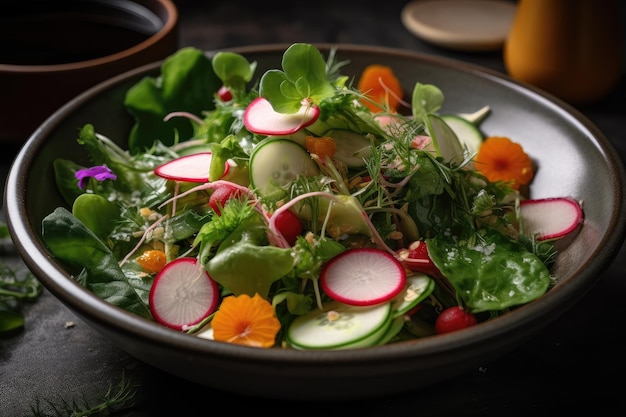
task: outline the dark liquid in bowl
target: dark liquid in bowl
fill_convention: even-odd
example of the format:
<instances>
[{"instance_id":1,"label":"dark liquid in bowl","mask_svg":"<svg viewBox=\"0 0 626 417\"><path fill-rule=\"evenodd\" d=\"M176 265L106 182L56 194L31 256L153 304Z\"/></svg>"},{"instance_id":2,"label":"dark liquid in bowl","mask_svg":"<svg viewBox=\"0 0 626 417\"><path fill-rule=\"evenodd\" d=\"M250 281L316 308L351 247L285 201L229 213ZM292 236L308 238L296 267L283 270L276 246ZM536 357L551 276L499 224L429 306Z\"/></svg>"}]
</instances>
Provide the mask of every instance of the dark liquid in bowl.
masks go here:
<instances>
[{"instance_id":1,"label":"dark liquid in bowl","mask_svg":"<svg viewBox=\"0 0 626 417\"><path fill-rule=\"evenodd\" d=\"M0 64L19 65L57 65L83 61L102 57L126 50L140 43L159 31L164 23L152 11L137 3L123 0L103 1L92 0L72 1L35 1L12 2L0 12Z\"/></svg>"}]
</instances>

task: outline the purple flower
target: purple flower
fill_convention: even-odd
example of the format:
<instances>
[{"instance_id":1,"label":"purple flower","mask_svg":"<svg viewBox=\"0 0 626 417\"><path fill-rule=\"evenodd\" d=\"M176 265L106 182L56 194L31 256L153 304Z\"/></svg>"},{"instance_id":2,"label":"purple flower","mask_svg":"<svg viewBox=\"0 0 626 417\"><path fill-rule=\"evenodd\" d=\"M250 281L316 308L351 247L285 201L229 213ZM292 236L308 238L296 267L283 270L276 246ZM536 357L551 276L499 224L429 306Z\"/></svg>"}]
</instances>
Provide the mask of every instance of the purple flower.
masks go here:
<instances>
[{"instance_id":1,"label":"purple flower","mask_svg":"<svg viewBox=\"0 0 626 417\"><path fill-rule=\"evenodd\" d=\"M86 187L87 183L90 178L93 178L98 181L103 181L109 179L114 180L118 177L107 167L103 165L101 166L96 166L89 168L77 170L74 177L78 180L78 187L83 191Z\"/></svg>"}]
</instances>

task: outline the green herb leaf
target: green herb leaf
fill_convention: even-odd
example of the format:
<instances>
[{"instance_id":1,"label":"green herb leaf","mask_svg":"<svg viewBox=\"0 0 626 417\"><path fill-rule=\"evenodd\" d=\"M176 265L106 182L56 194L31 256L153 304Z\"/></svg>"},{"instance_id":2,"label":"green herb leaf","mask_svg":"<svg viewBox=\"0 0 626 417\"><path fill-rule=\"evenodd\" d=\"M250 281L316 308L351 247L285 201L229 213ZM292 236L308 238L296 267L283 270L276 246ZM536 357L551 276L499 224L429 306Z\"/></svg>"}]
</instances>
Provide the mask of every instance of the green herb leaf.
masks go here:
<instances>
[{"instance_id":1,"label":"green herb leaf","mask_svg":"<svg viewBox=\"0 0 626 417\"><path fill-rule=\"evenodd\" d=\"M0 335L9 333L23 328L24 324L24 317L20 314L16 312L12 311L0 311Z\"/></svg>"},{"instance_id":2,"label":"green herb leaf","mask_svg":"<svg viewBox=\"0 0 626 417\"><path fill-rule=\"evenodd\" d=\"M416 120L424 120L428 114L436 114L443 104L444 96L441 90L436 86L429 84L416 83L412 95L412 105L411 109L413 116Z\"/></svg>"},{"instance_id":3,"label":"green herb leaf","mask_svg":"<svg viewBox=\"0 0 626 417\"><path fill-rule=\"evenodd\" d=\"M65 417L78 417L103 416L116 415L122 411L129 410L134 406L134 402L137 391L137 386L133 384L131 380L126 378L123 373L120 380L115 386L111 382L106 391L102 396L101 402L97 404L91 404L84 398L70 400L62 397L54 398L37 398L31 408L32 415L35 417L50 417L54 416Z\"/></svg>"},{"instance_id":4,"label":"green herb leaf","mask_svg":"<svg viewBox=\"0 0 626 417\"><path fill-rule=\"evenodd\" d=\"M272 283L284 276L294 267L294 260L291 249L283 249L272 246L259 246L245 239L217 253L205 266L212 278L226 289L236 295L245 294L253 296L257 293L264 298L268 296Z\"/></svg>"},{"instance_id":5,"label":"green herb leaf","mask_svg":"<svg viewBox=\"0 0 626 417\"><path fill-rule=\"evenodd\" d=\"M108 200L104 197L97 194L92 194L84 193L77 197L72 206L72 214L75 216L101 239L105 239L114 228L115 222L119 220L120 212L119 208L113 203Z\"/></svg>"},{"instance_id":6,"label":"green herb leaf","mask_svg":"<svg viewBox=\"0 0 626 417\"><path fill-rule=\"evenodd\" d=\"M275 111L289 114L297 112L302 107L302 100L307 99L313 103L318 104L324 99L334 95L335 89L329 80L326 71L326 63L319 50L310 44L296 43L288 48L283 55L282 64L283 70L269 70L261 77L259 94L270 102Z\"/></svg>"},{"instance_id":7,"label":"green herb leaf","mask_svg":"<svg viewBox=\"0 0 626 417\"><path fill-rule=\"evenodd\" d=\"M241 55L236 53L225 51L219 51L212 57L212 67L216 75L221 79L225 86L229 87L231 91L240 92L245 92L246 84L252 80L256 67L256 62L250 64L247 59Z\"/></svg>"}]
</instances>

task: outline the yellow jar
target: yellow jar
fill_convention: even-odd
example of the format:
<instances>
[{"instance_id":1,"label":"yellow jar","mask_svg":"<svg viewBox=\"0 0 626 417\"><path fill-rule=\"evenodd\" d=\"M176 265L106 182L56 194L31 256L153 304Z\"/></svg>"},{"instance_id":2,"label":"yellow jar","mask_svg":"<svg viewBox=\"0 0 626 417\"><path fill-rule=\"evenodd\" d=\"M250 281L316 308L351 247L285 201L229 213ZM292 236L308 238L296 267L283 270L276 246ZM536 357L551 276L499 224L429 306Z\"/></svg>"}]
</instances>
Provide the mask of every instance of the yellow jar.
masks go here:
<instances>
[{"instance_id":1,"label":"yellow jar","mask_svg":"<svg viewBox=\"0 0 626 417\"><path fill-rule=\"evenodd\" d=\"M616 85L622 75L623 63L623 48L624 36L621 25L619 4L618 0L519 0L516 13L509 33L504 45L503 56L506 70L513 78L529 83L573 104L588 103L602 98Z\"/></svg>"}]
</instances>

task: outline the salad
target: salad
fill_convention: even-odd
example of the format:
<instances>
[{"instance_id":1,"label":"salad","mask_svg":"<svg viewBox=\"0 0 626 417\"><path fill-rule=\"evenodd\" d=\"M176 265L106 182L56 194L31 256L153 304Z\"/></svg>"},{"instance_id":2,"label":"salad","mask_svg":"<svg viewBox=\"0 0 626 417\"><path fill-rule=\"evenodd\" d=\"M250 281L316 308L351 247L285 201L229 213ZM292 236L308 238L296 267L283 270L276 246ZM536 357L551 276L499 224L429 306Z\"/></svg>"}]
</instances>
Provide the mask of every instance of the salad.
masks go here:
<instances>
[{"instance_id":1,"label":"salad","mask_svg":"<svg viewBox=\"0 0 626 417\"><path fill-rule=\"evenodd\" d=\"M506 136L484 136L477 125L490 111L489 106L469 114L440 114L445 94L435 85L416 83L407 99L392 69L376 62L355 77L342 74L345 64L332 48L326 57L313 45L296 42L283 52L282 67L256 75L256 63L234 52L220 51L210 57L195 48L183 48L163 62L159 77L146 76L126 93L125 105L135 121L125 150L89 123L81 128L78 139L90 161L90 167L65 158L54 161L55 180L68 207L58 207L42 221L42 238L53 255L76 270L75 280L108 302L177 331L222 342L263 348L318 349L348 349L381 345L459 330L504 314L543 295L555 283L550 271L556 255L583 225L582 204L569 196L533 200L527 197L536 168L521 146Z\"/></svg>"}]
</instances>

